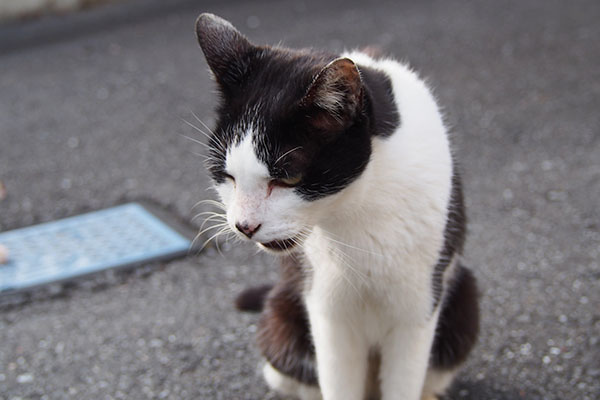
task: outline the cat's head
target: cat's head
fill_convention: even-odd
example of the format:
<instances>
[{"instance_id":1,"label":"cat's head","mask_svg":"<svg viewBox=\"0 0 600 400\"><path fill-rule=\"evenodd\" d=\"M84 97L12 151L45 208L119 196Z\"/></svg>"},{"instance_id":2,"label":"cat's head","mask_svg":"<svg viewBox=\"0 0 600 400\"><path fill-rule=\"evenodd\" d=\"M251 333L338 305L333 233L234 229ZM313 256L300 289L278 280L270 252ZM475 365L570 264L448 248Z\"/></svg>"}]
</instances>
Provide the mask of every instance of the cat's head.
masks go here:
<instances>
[{"instance_id":1,"label":"cat's head","mask_svg":"<svg viewBox=\"0 0 600 400\"><path fill-rule=\"evenodd\" d=\"M228 225L238 234L259 244L264 248L275 251L293 248L315 224L332 213L336 206L336 199L365 169L371 155L368 102L358 68L351 60L308 50L293 50L252 44L228 22L212 14L203 14L197 19L196 29L199 42L218 87L221 99L217 112L217 123L209 142L210 149L208 167L217 190L226 208Z\"/></svg>"}]
</instances>

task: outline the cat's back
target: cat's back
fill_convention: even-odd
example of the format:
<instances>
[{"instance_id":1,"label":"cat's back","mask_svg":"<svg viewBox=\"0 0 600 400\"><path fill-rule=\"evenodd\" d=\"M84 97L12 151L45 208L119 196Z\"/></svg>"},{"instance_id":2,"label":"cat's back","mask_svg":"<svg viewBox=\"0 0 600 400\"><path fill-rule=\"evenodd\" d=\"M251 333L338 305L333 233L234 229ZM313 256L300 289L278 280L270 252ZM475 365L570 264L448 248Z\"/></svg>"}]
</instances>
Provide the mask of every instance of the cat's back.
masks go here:
<instances>
[{"instance_id":1,"label":"cat's back","mask_svg":"<svg viewBox=\"0 0 600 400\"><path fill-rule=\"evenodd\" d=\"M354 51L341 55L355 61L360 68L372 70L382 73L390 82L389 86L391 93L388 94L397 108L399 118L398 129L407 134L420 132L420 139L433 139L441 141L441 145L448 146L447 135L443 121L442 114L430 87L417 73L406 64L391 58L375 59L360 51Z\"/></svg>"}]
</instances>

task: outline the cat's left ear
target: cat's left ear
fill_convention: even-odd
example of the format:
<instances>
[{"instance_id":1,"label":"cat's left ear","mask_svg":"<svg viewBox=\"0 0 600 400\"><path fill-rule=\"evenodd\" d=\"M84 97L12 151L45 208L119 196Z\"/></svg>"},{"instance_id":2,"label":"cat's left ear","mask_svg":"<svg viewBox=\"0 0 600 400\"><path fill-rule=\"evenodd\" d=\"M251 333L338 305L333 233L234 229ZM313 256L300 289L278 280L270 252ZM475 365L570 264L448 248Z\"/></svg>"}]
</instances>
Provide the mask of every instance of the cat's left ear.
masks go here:
<instances>
[{"instance_id":1,"label":"cat's left ear","mask_svg":"<svg viewBox=\"0 0 600 400\"><path fill-rule=\"evenodd\" d=\"M196 22L196 32L199 43L205 55L208 64L214 74L217 81L222 87L233 88L240 85L244 78L247 67L248 54L255 48L231 23L215 15L208 13L203 13L198 18Z\"/></svg>"},{"instance_id":2,"label":"cat's left ear","mask_svg":"<svg viewBox=\"0 0 600 400\"><path fill-rule=\"evenodd\" d=\"M316 129L324 131L340 131L350 126L362 108L363 94L363 86L358 68L354 62L347 58L340 58L331 62L321 70L311 85L301 102L301 106L305 111L309 119L309 123Z\"/></svg>"}]
</instances>

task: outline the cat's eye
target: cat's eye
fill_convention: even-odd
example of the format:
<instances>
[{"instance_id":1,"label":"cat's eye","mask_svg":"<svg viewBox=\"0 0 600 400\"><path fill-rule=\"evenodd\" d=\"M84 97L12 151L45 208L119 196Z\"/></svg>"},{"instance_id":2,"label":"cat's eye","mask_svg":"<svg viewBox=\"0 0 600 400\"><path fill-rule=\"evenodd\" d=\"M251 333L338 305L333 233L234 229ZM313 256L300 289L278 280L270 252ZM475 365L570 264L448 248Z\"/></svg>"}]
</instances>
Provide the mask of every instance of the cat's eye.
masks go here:
<instances>
[{"instance_id":1,"label":"cat's eye","mask_svg":"<svg viewBox=\"0 0 600 400\"><path fill-rule=\"evenodd\" d=\"M227 179L228 179L235 183L235 178L231 175L225 172L223 172L223 176Z\"/></svg>"},{"instance_id":2,"label":"cat's eye","mask_svg":"<svg viewBox=\"0 0 600 400\"><path fill-rule=\"evenodd\" d=\"M271 182L272 185L277 186L288 187L292 187L296 186L300 183L302 179L302 175L295 175L297 176L288 177L284 177L276 179L273 179Z\"/></svg>"}]
</instances>

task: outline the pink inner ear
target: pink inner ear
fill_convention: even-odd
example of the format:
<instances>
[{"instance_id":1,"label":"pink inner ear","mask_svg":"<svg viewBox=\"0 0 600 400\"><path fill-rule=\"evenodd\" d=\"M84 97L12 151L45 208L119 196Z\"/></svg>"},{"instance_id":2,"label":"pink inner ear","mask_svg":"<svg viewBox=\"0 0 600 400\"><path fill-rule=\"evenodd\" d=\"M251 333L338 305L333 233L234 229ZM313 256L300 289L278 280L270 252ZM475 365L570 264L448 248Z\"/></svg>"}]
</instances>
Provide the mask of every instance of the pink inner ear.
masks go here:
<instances>
[{"instance_id":1,"label":"pink inner ear","mask_svg":"<svg viewBox=\"0 0 600 400\"><path fill-rule=\"evenodd\" d=\"M273 190L274 186L272 183L273 182L269 182L267 189L267 196L265 197L270 197L271 194Z\"/></svg>"},{"instance_id":2,"label":"pink inner ear","mask_svg":"<svg viewBox=\"0 0 600 400\"><path fill-rule=\"evenodd\" d=\"M362 91L362 84L359 71L353 61L347 58L341 58L333 61L321 70L311 85L303 101L306 104L313 104L332 112L339 111L339 107L344 107L348 102L352 103L356 103Z\"/></svg>"},{"instance_id":3,"label":"pink inner ear","mask_svg":"<svg viewBox=\"0 0 600 400\"><path fill-rule=\"evenodd\" d=\"M347 127L353 120L362 105L362 96L363 90L360 74L355 64L350 59L342 58L333 61L321 70L312 84L302 102L303 106L308 110L307 114L310 124L319 131L339 131Z\"/></svg>"}]
</instances>

